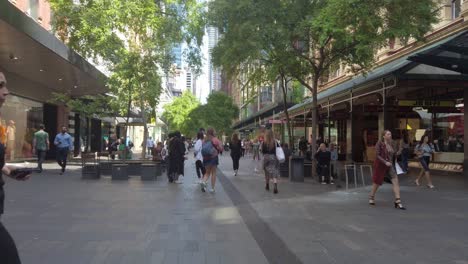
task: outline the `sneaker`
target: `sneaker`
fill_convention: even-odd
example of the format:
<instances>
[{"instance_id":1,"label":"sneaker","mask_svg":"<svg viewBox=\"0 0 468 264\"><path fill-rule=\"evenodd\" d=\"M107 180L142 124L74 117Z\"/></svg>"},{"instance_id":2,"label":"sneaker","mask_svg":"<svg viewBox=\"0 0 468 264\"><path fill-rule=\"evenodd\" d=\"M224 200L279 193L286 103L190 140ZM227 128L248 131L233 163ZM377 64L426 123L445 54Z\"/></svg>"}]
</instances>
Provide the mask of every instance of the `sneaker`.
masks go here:
<instances>
[{"instance_id":1,"label":"sneaker","mask_svg":"<svg viewBox=\"0 0 468 264\"><path fill-rule=\"evenodd\" d=\"M324 185L327 183L324 181L322 181L321 184Z\"/></svg>"},{"instance_id":2,"label":"sneaker","mask_svg":"<svg viewBox=\"0 0 468 264\"><path fill-rule=\"evenodd\" d=\"M210 190L210 193L215 193L215 191L212 187Z\"/></svg>"},{"instance_id":3,"label":"sneaker","mask_svg":"<svg viewBox=\"0 0 468 264\"><path fill-rule=\"evenodd\" d=\"M202 192L206 192L206 183L202 181L200 183L201 190Z\"/></svg>"},{"instance_id":4,"label":"sneaker","mask_svg":"<svg viewBox=\"0 0 468 264\"><path fill-rule=\"evenodd\" d=\"M183 181L181 180L176 180L175 183L179 184L183 184Z\"/></svg>"}]
</instances>

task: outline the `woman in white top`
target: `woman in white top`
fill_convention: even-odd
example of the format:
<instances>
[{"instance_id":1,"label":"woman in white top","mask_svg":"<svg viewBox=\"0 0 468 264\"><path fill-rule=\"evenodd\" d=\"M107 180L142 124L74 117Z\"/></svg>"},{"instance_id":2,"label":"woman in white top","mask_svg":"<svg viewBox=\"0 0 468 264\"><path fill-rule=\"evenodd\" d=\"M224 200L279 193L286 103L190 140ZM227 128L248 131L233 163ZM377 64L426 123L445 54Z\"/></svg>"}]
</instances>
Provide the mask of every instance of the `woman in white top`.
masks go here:
<instances>
[{"instance_id":1,"label":"woman in white top","mask_svg":"<svg viewBox=\"0 0 468 264\"><path fill-rule=\"evenodd\" d=\"M198 132L197 135L197 140L194 146L194 153L196 160L195 164L196 166L196 170L198 178L201 179L201 176L205 175L206 170L203 164L203 157L201 152L203 141L204 136L203 132Z\"/></svg>"}]
</instances>

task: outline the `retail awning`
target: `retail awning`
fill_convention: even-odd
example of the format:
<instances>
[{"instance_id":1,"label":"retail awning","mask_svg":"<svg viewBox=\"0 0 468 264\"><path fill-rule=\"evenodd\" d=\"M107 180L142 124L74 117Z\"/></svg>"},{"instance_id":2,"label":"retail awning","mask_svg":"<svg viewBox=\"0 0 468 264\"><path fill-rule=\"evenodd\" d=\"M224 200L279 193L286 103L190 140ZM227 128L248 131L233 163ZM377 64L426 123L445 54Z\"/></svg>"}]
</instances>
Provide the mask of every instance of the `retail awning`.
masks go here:
<instances>
[{"instance_id":1,"label":"retail awning","mask_svg":"<svg viewBox=\"0 0 468 264\"><path fill-rule=\"evenodd\" d=\"M89 94L101 94L107 91L105 84L106 76L75 52L67 47L51 33L40 26L32 19L18 9L8 1L0 1L0 69L6 73L10 88L14 94L45 101L49 99L52 92L70 93L73 97Z\"/></svg>"},{"instance_id":2,"label":"retail awning","mask_svg":"<svg viewBox=\"0 0 468 264\"><path fill-rule=\"evenodd\" d=\"M251 116L234 124L232 127L234 129L238 129L243 128L250 125L254 123L256 119L260 118L264 118L270 116L275 112L278 113L282 111L283 107L283 105L279 103L275 103L265 108ZM292 105L293 104L288 104L288 106Z\"/></svg>"},{"instance_id":3,"label":"retail awning","mask_svg":"<svg viewBox=\"0 0 468 264\"><path fill-rule=\"evenodd\" d=\"M468 32L466 32L443 44L437 46L429 50L417 54L408 58L411 61L428 65L452 71L458 72L464 74L468 74Z\"/></svg>"},{"instance_id":4,"label":"retail awning","mask_svg":"<svg viewBox=\"0 0 468 264\"><path fill-rule=\"evenodd\" d=\"M445 45L455 46L459 47L463 41L464 41L468 41L467 37L468 33L467 31L456 34L438 42L400 58L376 68L367 73L356 76L349 80L328 89L318 94L317 98L319 102L329 97L363 85L369 82L384 78L393 74L400 75L404 73L407 68L406 66L412 66L409 64L414 64L415 67L418 63L413 62L410 60L419 54L435 54L440 53L439 47L443 47ZM288 111L294 111L303 108L309 107L312 102L312 98L308 98L307 100L288 109ZM467 52L464 48L462 52ZM450 71L454 72L453 67ZM468 46L467 42L463 44ZM467 65L462 66L467 68ZM451 44L453 43L459 43L457 44Z\"/></svg>"}]
</instances>

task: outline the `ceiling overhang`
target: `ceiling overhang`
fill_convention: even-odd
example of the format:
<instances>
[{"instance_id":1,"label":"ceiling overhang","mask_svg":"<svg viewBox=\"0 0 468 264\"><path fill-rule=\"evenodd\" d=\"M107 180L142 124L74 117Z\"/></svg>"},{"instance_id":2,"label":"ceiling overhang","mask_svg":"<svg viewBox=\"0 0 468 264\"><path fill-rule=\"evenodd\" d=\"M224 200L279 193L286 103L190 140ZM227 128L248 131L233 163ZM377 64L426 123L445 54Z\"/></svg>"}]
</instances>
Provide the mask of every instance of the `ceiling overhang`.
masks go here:
<instances>
[{"instance_id":1,"label":"ceiling overhang","mask_svg":"<svg viewBox=\"0 0 468 264\"><path fill-rule=\"evenodd\" d=\"M437 46L432 49L417 54L408 58L408 60L419 63L428 65L439 68L456 72L463 74L468 74L468 32L466 32L443 44Z\"/></svg>"},{"instance_id":2,"label":"ceiling overhang","mask_svg":"<svg viewBox=\"0 0 468 264\"><path fill-rule=\"evenodd\" d=\"M8 1L0 1L0 69L6 73L10 89L12 93L35 98L34 92L38 94L38 99L49 98L52 92L67 93L74 97L93 94L103 94L108 90L105 84L107 77L79 55L64 44L52 34L37 24L34 20L23 13Z\"/></svg>"}]
</instances>

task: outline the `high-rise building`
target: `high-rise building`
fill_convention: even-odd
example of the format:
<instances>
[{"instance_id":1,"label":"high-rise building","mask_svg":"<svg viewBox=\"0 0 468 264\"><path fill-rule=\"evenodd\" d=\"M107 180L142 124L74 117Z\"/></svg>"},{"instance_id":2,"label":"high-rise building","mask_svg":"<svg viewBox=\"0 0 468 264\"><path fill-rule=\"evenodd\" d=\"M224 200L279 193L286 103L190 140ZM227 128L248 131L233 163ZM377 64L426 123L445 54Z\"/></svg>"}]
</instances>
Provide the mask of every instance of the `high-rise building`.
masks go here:
<instances>
[{"instance_id":1,"label":"high-rise building","mask_svg":"<svg viewBox=\"0 0 468 264\"><path fill-rule=\"evenodd\" d=\"M176 44L172 49L173 60L173 64L175 64L178 70L182 68L182 44Z\"/></svg>"},{"instance_id":2,"label":"high-rise building","mask_svg":"<svg viewBox=\"0 0 468 264\"><path fill-rule=\"evenodd\" d=\"M209 58L208 67L209 87L210 92L215 91L219 91L221 88L221 71L215 67L213 66L211 52L213 48L217 45L219 38L219 32L218 28L214 27L207 27L208 43L208 54Z\"/></svg>"}]
</instances>

